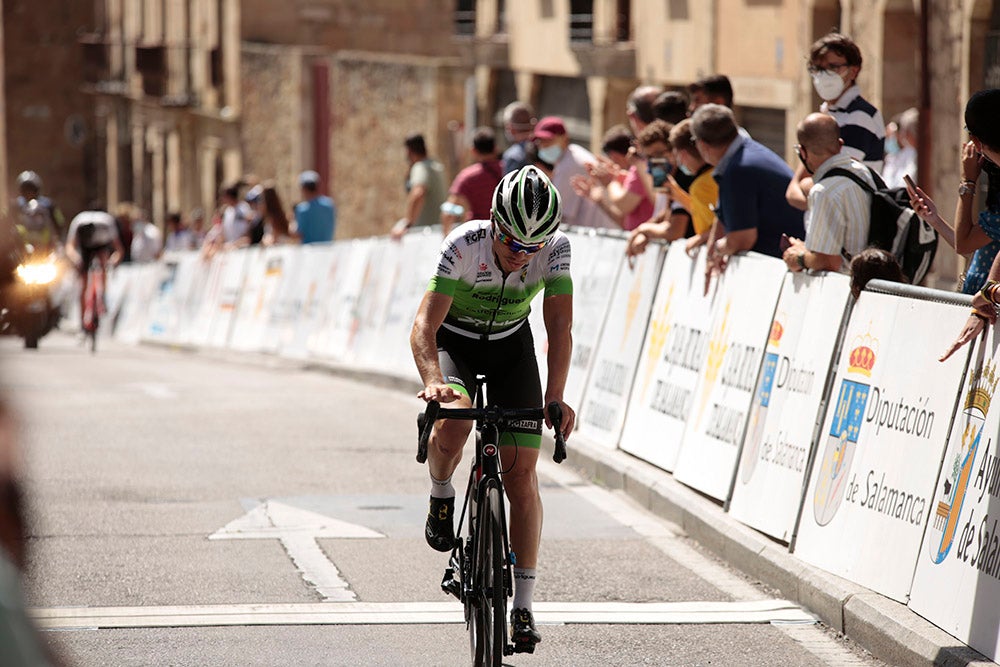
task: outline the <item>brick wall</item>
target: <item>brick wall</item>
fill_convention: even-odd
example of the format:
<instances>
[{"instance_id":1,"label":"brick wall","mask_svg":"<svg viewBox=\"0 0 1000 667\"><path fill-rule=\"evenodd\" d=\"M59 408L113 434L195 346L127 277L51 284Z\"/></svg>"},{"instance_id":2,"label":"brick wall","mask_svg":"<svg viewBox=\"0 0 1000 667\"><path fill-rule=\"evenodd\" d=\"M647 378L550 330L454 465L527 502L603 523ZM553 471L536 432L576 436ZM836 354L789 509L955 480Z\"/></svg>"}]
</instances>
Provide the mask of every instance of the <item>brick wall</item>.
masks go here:
<instances>
[{"instance_id":1,"label":"brick wall","mask_svg":"<svg viewBox=\"0 0 1000 667\"><path fill-rule=\"evenodd\" d=\"M461 121L464 113L464 81L471 72L452 63L426 59L395 60L380 56L360 54L342 54L331 59L331 160L333 175L333 194L338 206L338 239L386 233L404 212L405 195L404 184L408 169L403 142L408 133L423 132L431 156L443 161L449 184L459 166L446 156L454 153L455 136L449 129L449 121Z\"/></svg>"},{"instance_id":2,"label":"brick wall","mask_svg":"<svg viewBox=\"0 0 1000 667\"><path fill-rule=\"evenodd\" d=\"M77 43L77 30L93 30L94 3L57 0L5 0L3 4L5 112L7 143L7 176L12 182L20 171L30 169L39 173L44 181L44 193L54 198L68 217L85 207L88 199L98 195L96 155L94 139L94 99L80 92L82 78L81 48ZM67 137L67 124L74 118L86 132L85 140L72 142ZM10 195L16 195L14 184L8 184Z\"/></svg>"}]
</instances>

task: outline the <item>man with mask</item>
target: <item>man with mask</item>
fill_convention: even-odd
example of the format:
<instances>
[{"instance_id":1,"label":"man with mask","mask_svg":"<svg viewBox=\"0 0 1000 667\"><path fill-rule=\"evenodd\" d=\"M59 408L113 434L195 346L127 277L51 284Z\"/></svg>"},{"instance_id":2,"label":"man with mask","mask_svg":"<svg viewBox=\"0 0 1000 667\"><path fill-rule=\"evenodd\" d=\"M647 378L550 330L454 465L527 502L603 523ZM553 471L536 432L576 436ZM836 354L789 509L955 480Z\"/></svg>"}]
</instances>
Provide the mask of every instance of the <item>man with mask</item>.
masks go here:
<instances>
[{"instance_id":1,"label":"man with mask","mask_svg":"<svg viewBox=\"0 0 1000 667\"><path fill-rule=\"evenodd\" d=\"M885 124L881 113L871 104L861 96L856 80L862 65L862 57L859 47L848 36L833 32L819 39L811 48L808 69L815 90L823 101L820 112L829 114L837 121L844 144L843 151L878 172L882 172L884 156ZM807 210L807 199L813 180L804 167L800 165L786 192L786 198L791 205L801 210Z\"/></svg>"},{"instance_id":2,"label":"man with mask","mask_svg":"<svg viewBox=\"0 0 1000 667\"><path fill-rule=\"evenodd\" d=\"M586 165L597 163L595 156L582 146L571 143L563 120L555 116L548 116L538 122L533 133L533 137L538 147L538 159L554 166L551 180L556 187L562 199L563 222L569 225L602 228L618 228L613 220L604 213L599 206L588 198L579 196L571 185L571 179L577 175L588 176Z\"/></svg>"},{"instance_id":3,"label":"man with mask","mask_svg":"<svg viewBox=\"0 0 1000 667\"><path fill-rule=\"evenodd\" d=\"M505 135L509 145L501 157L504 175L516 171L529 164L526 149L531 140L531 135L535 125L535 120L531 107L524 103L516 101L506 105L503 115Z\"/></svg>"}]
</instances>

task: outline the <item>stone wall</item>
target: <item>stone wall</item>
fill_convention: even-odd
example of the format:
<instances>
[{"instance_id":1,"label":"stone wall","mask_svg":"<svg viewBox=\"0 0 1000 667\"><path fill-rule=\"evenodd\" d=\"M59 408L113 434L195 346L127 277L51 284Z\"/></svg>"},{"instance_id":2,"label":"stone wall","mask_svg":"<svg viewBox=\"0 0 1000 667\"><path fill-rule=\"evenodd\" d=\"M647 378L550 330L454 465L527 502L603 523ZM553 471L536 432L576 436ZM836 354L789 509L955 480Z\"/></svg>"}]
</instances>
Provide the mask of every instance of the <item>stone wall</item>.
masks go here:
<instances>
[{"instance_id":1,"label":"stone wall","mask_svg":"<svg viewBox=\"0 0 1000 667\"><path fill-rule=\"evenodd\" d=\"M408 170L403 143L405 136L414 133L423 133L430 154L444 163L448 184L460 167L450 157L461 140L453 128L464 118L465 102L464 84L471 70L441 59L406 58L402 59L363 53L343 53L331 58L330 82L332 191L338 207L338 239L386 233L404 213L405 195L404 184Z\"/></svg>"}]
</instances>

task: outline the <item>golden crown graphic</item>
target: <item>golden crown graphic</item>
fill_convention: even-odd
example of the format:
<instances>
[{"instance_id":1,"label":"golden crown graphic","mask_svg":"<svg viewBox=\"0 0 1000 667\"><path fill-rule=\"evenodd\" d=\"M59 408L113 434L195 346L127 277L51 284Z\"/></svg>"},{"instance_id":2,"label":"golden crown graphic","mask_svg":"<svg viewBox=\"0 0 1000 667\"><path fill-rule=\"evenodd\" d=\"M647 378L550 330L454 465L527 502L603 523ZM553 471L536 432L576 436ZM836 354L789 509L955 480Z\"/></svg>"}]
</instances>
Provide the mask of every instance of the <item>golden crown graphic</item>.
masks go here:
<instances>
[{"instance_id":1,"label":"golden crown graphic","mask_svg":"<svg viewBox=\"0 0 1000 667\"><path fill-rule=\"evenodd\" d=\"M984 415L988 412L992 397L995 391L999 379L996 373L996 365L988 361L980 368L974 371L970 383L970 388L966 396L963 409L977 408Z\"/></svg>"},{"instance_id":2,"label":"golden crown graphic","mask_svg":"<svg viewBox=\"0 0 1000 667\"><path fill-rule=\"evenodd\" d=\"M768 343L770 346L777 347L779 344L784 332L784 328L781 322L776 318L772 324L769 336Z\"/></svg>"},{"instance_id":3,"label":"golden crown graphic","mask_svg":"<svg viewBox=\"0 0 1000 667\"><path fill-rule=\"evenodd\" d=\"M854 347L851 351L849 358L848 369L848 373L857 373L870 377L872 369L875 363L878 349L878 340L867 334L854 338Z\"/></svg>"}]
</instances>

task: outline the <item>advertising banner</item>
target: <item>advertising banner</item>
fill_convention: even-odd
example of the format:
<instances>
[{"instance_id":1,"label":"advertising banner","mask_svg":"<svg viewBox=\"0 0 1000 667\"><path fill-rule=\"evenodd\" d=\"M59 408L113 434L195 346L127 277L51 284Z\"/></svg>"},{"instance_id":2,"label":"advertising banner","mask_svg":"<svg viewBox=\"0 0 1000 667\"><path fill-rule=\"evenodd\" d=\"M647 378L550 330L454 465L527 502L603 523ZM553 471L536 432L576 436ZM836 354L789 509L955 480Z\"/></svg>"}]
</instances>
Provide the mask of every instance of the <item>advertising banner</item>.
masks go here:
<instances>
[{"instance_id":1,"label":"advertising banner","mask_svg":"<svg viewBox=\"0 0 1000 667\"><path fill-rule=\"evenodd\" d=\"M321 321L321 299L325 292L325 285L334 255L334 247L309 244L296 249L293 262L301 265L296 277L286 284L291 294L281 297L282 301L290 303L288 317L283 323L275 322L276 333L274 335L278 347L275 351L285 356L302 359L308 357L308 343Z\"/></svg>"},{"instance_id":2,"label":"advertising banner","mask_svg":"<svg viewBox=\"0 0 1000 667\"><path fill-rule=\"evenodd\" d=\"M335 256L327 281L328 290L322 306L325 317L319 329L315 346L310 348L316 355L345 363L350 361L354 343L361 323L361 315L359 309L364 287L373 282L369 272L376 268L368 260L375 239L355 239L342 243L334 244Z\"/></svg>"},{"instance_id":3,"label":"advertising banner","mask_svg":"<svg viewBox=\"0 0 1000 667\"><path fill-rule=\"evenodd\" d=\"M936 359L956 337L968 317L968 307L863 292L851 314L801 514L795 551L801 559L904 603L908 597L924 529L934 512L934 489L966 363L967 350L941 363Z\"/></svg>"},{"instance_id":4,"label":"advertising banner","mask_svg":"<svg viewBox=\"0 0 1000 667\"><path fill-rule=\"evenodd\" d=\"M815 276L799 273L787 273L770 330L762 371L759 375L729 510L736 519L784 542L790 541L802 495L810 449L839 332L850 294L850 280L845 274L831 273Z\"/></svg>"},{"instance_id":5,"label":"advertising banner","mask_svg":"<svg viewBox=\"0 0 1000 667\"><path fill-rule=\"evenodd\" d=\"M751 254L732 257L719 282L703 369L693 400L674 474L676 479L718 500L726 501L737 462L739 446L742 440L775 308L787 268L782 261L771 257Z\"/></svg>"},{"instance_id":6,"label":"advertising banner","mask_svg":"<svg viewBox=\"0 0 1000 667\"><path fill-rule=\"evenodd\" d=\"M685 253L685 240L675 242L669 247L651 311L651 316L632 389L627 418L620 445L622 449L671 472L675 465L707 352L714 291L706 296L704 292L705 259L702 251L695 260Z\"/></svg>"},{"instance_id":7,"label":"advertising banner","mask_svg":"<svg viewBox=\"0 0 1000 667\"><path fill-rule=\"evenodd\" d=\"M241 251L246 254L246 267L241 288L233 315L228 345L232 349L243 351L257 351L261 345L263 331L267 318L268 296L266 286L270 274L276 273L280 276L281 270L280 259L277 263L268 254L270 250L257 245Z\"/></svg>"},{"instance_id":8,"label":"advertising banner","mask_svg":"<svg viewBox=\"0 0 1000 667\"><path fill-rule=\"evenodd\" d=\"M578 410L581 434L595 443L611 449L617 447L626 412L629 392L635 373L638 354L642 346L665 249L657 246L636 257L633 266L629 267L627 259L622 254L619 261L625 265L620 271L606 316L606 320L594 354L593 368L586 384L581 404Z\"/></svg>"},{"instance_id":9,"label":"advertising banner","mask_svg":"<svg viewBox=\"0 0 1000 667\"><path fill-rule=\"evenodd\" d=\"M268 249L272 258L280 258L281 266L280 276L268 287L272 290L269 299L268 316L264 325L259 349L264 352L277 353L284 342L284 335L296 327L301 313L303 300L308 293L308 282L302 279L305 267L305 252L310 246L290 245L276 245Z\"/></svg>"},{"instance_id":10,"label":"advertising banner","mask_svg":"<svg viewBox=\"0 0 1000 667\"><path fill-rule=\"evenodd\" d=\"M229 342L231 327L244 283L244 279L247 262L250 253L245 250L237 250L220 253L223 260L219 277L218 296L206 344L215 347L226 347Z\"/></svg>"},{"instance_id":11,"label":"advertising banner","mask_svg":"<svg viewBox=\"0 0 1000 667\"><path fill-rule=\"evenodd\" d=\"M374 239L374 244L369 254L368 265L364 271L365 279L357 305L358 329L350 351L350 361L362 367L382 369L385 364L384 350L390 336L385 327L389 305L394 292L395 281L398 280L404 251L401 243L396 242L387 237Z\"/></svg>"},{"instance_id":12,"label":"advertising banner","mask_svg":"<svg viewBox=\"0 0 1000 667\"><path fill-rule=\"evenodd\" d=\"M954 422L936 488L927 501L928 525L918 557L909 606L919 614L995 661L1000 655L1000 539L998 520L1000 513L1000 409L992 405L1000 375L1000 337L995 327L978 340L960 397L959 411Z\"/></svg>"}]
</instances>

